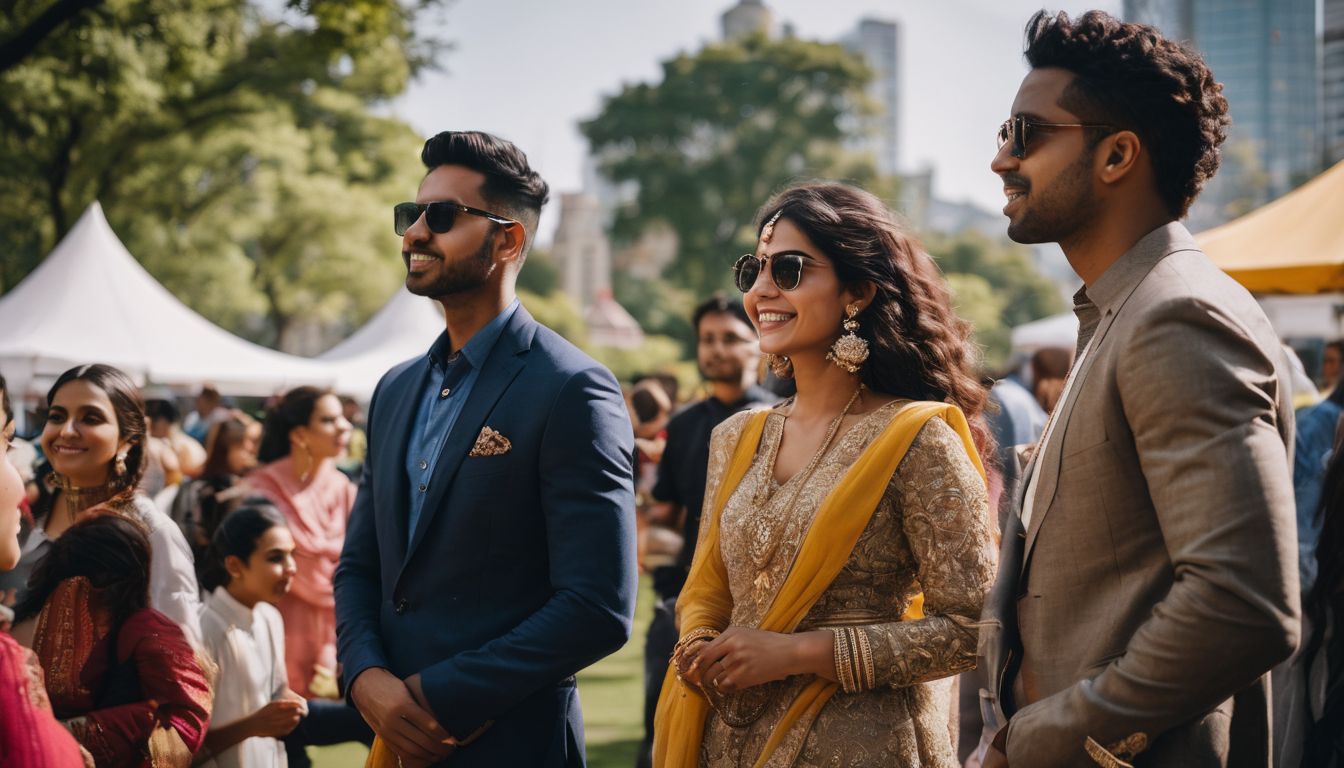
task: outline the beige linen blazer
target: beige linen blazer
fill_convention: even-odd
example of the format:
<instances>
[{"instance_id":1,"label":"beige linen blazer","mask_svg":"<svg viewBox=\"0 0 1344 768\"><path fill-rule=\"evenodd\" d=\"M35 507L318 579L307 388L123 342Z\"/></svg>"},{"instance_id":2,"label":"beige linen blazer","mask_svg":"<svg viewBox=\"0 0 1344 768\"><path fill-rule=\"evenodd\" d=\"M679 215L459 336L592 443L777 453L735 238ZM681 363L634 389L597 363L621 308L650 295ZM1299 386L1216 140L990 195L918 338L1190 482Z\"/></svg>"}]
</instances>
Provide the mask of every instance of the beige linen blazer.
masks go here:
<instances>
[{"instance_id":1,"label":"beige linen blazer","mask_svg":"<svg viewBox=\"0 0 1344 768\"><path fill-rule=\"evenodd\" d=\"M1182 224L1172 222L1149 233L1074 299L1080 320L1079 350L1092 338L1068 397L1058 404L1053 436L1033 460L1042 462L1028 528L1015 513L1006 523L998 578L988 601L980 642L986 721L1008 722L1007 749L1010 765L1040 767L1097 764L1151 766L1267 766L1271 763L1269 670L1295 650L1300 625L1291 452L1293 424L1286 365L1277 336L1251 295L1209 262Z\"/></svg>"}]
</instances>

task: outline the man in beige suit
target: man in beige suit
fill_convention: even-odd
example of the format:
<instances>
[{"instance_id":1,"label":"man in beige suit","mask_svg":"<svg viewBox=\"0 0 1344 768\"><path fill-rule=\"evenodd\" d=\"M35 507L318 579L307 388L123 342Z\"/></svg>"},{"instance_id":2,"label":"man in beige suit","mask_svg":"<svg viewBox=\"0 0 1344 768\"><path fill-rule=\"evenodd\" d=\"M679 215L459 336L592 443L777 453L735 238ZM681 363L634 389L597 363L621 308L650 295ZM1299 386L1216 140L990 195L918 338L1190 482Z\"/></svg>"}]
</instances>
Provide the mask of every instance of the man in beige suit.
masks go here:
<instances>
[{"instance_id":1,"label":"man in beige suit","mask_svg":"<svg viewBox=\"0 0 1344 768\"><path fill-rule=\"evenodd\" d=\"M985 766L1269 766L1271 757L1268 671L1293 651L1300 628L1291 467L1292 417L1286 370L1275 333L1251 296L1210 263L1178 220L1215 169L1228 120L1220 86L1198 57L1149 29L1094 12L1073 19L1041 13L1028 23L1026 56L1032 67L1018 93L991 168L1003 179L1010 238L1023 243L1058 242L1085 285L1074 297L1080 325L1076 362L1019 490L1020 514L1008 517L997 585L989 600L982 638L983 708L994 735Z\"/></svg>"}]
</instances>

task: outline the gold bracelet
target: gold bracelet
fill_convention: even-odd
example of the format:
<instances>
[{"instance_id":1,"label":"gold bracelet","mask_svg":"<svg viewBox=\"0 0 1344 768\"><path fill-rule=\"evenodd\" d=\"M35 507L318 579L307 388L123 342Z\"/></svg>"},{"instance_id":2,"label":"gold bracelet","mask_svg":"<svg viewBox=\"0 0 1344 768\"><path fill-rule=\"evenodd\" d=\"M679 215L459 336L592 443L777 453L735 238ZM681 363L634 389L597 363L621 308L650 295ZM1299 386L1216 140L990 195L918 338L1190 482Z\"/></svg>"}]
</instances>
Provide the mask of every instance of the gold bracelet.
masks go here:
<instances>
[{"instance_id":1,"label":"gold bracelet","mask_svg":"<svg viewBox=\"0 0 1344 768\"><path fill-rule=\"evenodd\" d=\"M835 661L838 681L842 690L847 693L854 693L853 669L851 665L851 652L845 627L833 630L836 653Z\"/></svg>"},{"instance_id":2,"label":"gold bracelet","mask_svg":"<svg viewBox=\"0 0 1344 768\"><path fill-rule=\"evenodd\" d=\"M876 687L876 683L873 654L867 632L860 628L853 628L859 652L859 660L861 664L861 672L860 689L866 691Z\"/></svg>"},{"instance_id":3,"label":"gold bracelet","mask_svg":"<svg viewBox=\"0 0 1344 768\"><path fill-rule=\"evenodd\" d=\"M685 655L692 645L698 642L707 642L719 637L720 631L707 627L700 627L689 632L677 642L673 649L670 660L677 672L677 677L681 680L682 670L682 664Z\"/></svg>"},{"instance_id":4,"label":"gold bracelet","mask_svg":"<svg viewBox=\"0 0 1344 768\"><path fill-rule=\"evenodd\" d=\"M849 644L849 693L858 693L863 689L862 682L859 678L859 640L853 639L853 627L844 627L844 633L845 639Z\"/></svg>"}]
</instances>

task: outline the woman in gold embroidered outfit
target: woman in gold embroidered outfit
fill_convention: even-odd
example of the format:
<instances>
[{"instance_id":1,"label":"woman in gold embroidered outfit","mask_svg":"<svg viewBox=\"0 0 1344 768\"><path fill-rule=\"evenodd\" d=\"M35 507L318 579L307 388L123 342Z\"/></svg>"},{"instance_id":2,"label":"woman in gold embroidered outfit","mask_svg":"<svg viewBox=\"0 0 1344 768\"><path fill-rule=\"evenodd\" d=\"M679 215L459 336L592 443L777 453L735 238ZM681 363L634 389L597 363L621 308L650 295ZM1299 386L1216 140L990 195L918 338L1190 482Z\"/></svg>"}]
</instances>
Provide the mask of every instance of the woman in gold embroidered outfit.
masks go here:
<instances>
[{"instance_id":1,"label":"woman in gold embroidered outfit","mask_svg":"<svg viewBox=\"0 0 1344 768\"><path fill-rule=\"evenodd\" d=\"M890 211L870 193L841 184L810 184L783 191L762 208L758 251L739 260L734 274L773 366L796 378L797 396L772 410L738 414L719 426L712 436L704 521L694 564L677 606L681 636L658 708L654 754L658 766L893 766L950 768L957 765L950 720L952 676L974 667L978 615L994 574L995 552L982 465L978 458L990 441L978 418L987 395L972 372L967 324L954 317L942 278L930 258L897 226Z\"/></svg>"}]
</instances>

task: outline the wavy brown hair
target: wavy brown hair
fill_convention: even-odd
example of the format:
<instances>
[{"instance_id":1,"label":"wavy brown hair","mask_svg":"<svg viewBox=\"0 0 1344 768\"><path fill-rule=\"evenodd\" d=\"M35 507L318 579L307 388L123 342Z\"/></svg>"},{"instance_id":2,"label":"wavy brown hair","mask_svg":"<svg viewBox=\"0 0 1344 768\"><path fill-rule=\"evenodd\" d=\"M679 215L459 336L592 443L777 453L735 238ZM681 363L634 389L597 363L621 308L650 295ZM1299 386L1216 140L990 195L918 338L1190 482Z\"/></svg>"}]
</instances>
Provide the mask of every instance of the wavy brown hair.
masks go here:
<instances>
[{"instance_id":1,"label":"wavy brown hair","mask_svg":"<svg viewBox=\"0 0 1344 768\"><path fill-rule=\"evenodd\" d=\"M954 314L945 280L933 260L897 222L894 215L880 199L867 191L841 183L810 183L793 186L775 195L758 213L758 233L777 213L797 226L818 249L831 260L842 287L856 289L868 282L877 288L873 301L858 316L858 335L868 342L871 353L859 376L870 390L905 398L946 402L959 406L969 422L976 445L985 462L992 456L993 440L982 418L989 392L974 371L978 352L970 339L971 325Z\"/></svg>"}]
</instances>

